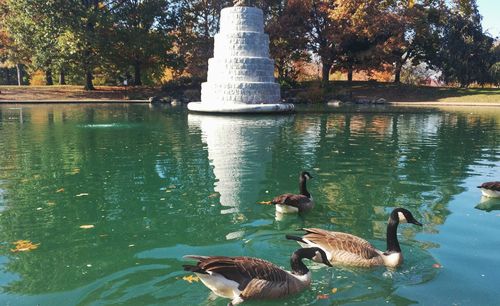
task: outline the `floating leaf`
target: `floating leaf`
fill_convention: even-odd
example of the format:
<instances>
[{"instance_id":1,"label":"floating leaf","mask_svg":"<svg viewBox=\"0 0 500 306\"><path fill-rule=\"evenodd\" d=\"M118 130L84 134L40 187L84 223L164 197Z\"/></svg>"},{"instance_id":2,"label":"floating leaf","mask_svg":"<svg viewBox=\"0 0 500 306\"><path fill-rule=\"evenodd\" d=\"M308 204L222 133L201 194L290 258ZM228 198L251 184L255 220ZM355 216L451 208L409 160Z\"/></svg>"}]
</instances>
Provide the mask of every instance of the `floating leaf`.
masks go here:
<instances>
[{"instance_id":1,"label":"floating leaf","mask_svg":"<svg viewBox=\"0 0 500 306\"><path fill-rule=\"evenodd\" d=\"M78 168L76 168L72 170L72 174L75 175L80 173L80 169Z\"/></svg>"},{"instance_id":2,"label":"floating leaf","mask_svg":"<svg viewBox=\"0 0 500 306\"><path fill-rule=\"evenodd\" d=\"M190 283L195 282L199 282L199 278L198 276L188 275L189 276L184 276L183 279L184 280Z\"/></svg>"},{"instance_id":3,"label":"floating leaf","mask_svg":"<svg viewBox=\"0 0 500 306\"><path fill-rule=\"evenodd\" d=\"M47 205L52 206L54 206L56 203L52 201L48 201L47 204Z\"/></svg>"},{"instance_id":4,"label":"floating leaf","mask_svg":"<svg viewBox=\"0 0 500 306\"><path fill-rule=\"evenodd\" d=\"M270 201L260 201L262 202L257 202L258 204L265 205L270 205L273 203Z\"/></svg>"},{"instance_id":5,"label":"floating leaf","mask_svg":"<svg viewBox=\"0 0 500 306\"><path fill-rule=\"evenodd\" d=\"M94 225L81 225L80 228L83 229L91 229L95 227Z\"/></svg>"},{"instance_id":6,"label":"floating leaf","mask_svg":"<svg viewBox=\"0 0 500 306\"><path fill-rule=\"evenodd\" d=\"M57 190L56 193L60 193L65 191L65 189L63 188L61 188Z\"/></svg>"},{"instance_id":7,"label":"floating leaf","mask_svg":"<svg viewBox=\"0 0 500 306\"><path fill-rule=\"evenodd\" d=\"M15 244L15 248L10 250L12 251L10 252L24 252L33 250L37 249L40 244L41 243L35 244L34 245L31 241L27 240L19 240L15 242L12 243Z\"/></svg>"},{"instance_id":8,"label":"floating leaf","mask_svg":"<svg viewBox=\"0 0 500 306\"><path fill-rule=\"evenodd\" d=\"M77 194L76 197L88 196L90 194L86 193L79 193L81 194Z\"/></svg>"},{"instance_id":9,"label":"floating leaf","mask_svg":"<svg viewBox=\"0 0 500 306\"><path fill-rule=\"evenodd\" d=\"M334 288L330 291L334 294L338 292L338 288Z\"/></svg>"}]
</instances>

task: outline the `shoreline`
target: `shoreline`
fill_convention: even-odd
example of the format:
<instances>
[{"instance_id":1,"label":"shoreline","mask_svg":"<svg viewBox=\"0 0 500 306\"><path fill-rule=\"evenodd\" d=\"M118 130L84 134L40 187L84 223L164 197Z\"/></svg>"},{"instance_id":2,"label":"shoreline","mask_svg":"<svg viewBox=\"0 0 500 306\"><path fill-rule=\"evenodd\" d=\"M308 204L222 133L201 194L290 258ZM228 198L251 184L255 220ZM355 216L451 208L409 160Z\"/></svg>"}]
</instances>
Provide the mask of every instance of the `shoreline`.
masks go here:
<instances>
[{"instance_id":1,"label":"shoreline","mask_svg":"<svg viewBox=\"0 0 500 306\"><path fill-rule=\"evenodd\" d=\"M28 104L32 105L43 104L149 104L149 100L136 100L118 99L104 100L94 99L96 100L88 99L77 99L73 100L0 100L0 105ZM425 107L448 106L460 106L469 107L473 106L478 107L500 107L500 102L449 102L445 101L441 102L437 101L420 101L408 102L395 101L393 102L388 102L384 104L380 104L380 106L400 106ZM327 103L317 103L317 105L325 104ZM351 104L354 105L366 105L364 104Z\"/></svg>"}]
</instances>

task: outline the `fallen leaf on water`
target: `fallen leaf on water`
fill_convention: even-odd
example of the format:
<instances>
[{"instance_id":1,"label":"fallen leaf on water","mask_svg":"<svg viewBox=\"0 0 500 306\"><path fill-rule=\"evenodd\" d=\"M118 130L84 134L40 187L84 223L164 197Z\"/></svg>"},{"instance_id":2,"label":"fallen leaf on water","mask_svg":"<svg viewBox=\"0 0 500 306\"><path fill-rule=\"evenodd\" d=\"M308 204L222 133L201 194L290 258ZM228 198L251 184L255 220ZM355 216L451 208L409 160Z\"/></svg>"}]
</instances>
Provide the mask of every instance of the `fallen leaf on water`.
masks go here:
<instances>
[{"instance_id":1,"label":"fallen leaf on water","mask_svg":"<svg viewBox=\"0 0 500 306\"><path fill-rule=\"evenodd\" d=\"M88 196L90 194L86 193L79 193L81 194L77 194L76 197Z\"/></svg>"},{"instance_id":2,"label":"fallen leaf on water","mask_svg":"<svg viewBox=\"0 0 500 306\"><path fill-rule=\"evenodd\" d=\"M29 251L37 249L40 244L41 243L35 244L34 245L31 241L27 240L19 240L15 242L12 243L16 245L17 246L13 249L11 249L11 252L22 252Z\"/></svg>"},{"instance_id":3,"label":"fallen leaf on water","mask_svg":"<svg viewBox=\"0 0 500 306\"><path fill-rule=\"evenodd\" d=\"M52 206L56 204L56 203L52 201L48 201L47 204L47 205Z\"/></svg>"},{"instance_id":4,"label":"fallen leaf on water","mask_svg":"<svg viewBox=\"0 0 500 306\"><path fill-rule=\"evenodd\" d=\"M328 299L329 297L329 295L327 294L319 294L318 296L317 294L317 299L322 299L320 300Z\"/></svg>"},{"instance_id":5,"label":"fallen leaf on water","mask_svg":"<svg viewBox=\"0 0 500 306\"><path fill-rule=\"evenodd\" d=\"M265 205L270 205L273 203L270 201L260 201L262 202L257 202L258 204Z\"/></svg>"},{"instance_id":6,"label":"fallen leaf on water","mask_svg":"<svg viewBox=\"0 0 500 306\"><path fill-rule=\"evenodd\" d=\"M184 280L190 283L195 282L199 282L199 278L198 276L188 275L189 276L184 276L183 279Z\"/></svg>"},{"instance_id":7,"label":"fallen leaf on water","mask_svg":"<svg viewBox=\"0 0 500 306\"><path fill-rule=\"evenodd\" d=\"M93 225L81 225L80 228L83 229L90 229L96 227Z\"/></svg>"},{"instance_id":8,"label":"fallen leaf on water","mask_svg":"<svg viewBox=\"0 0 500 306\"><path fill-rule=\"evenodd\" d=\"M338 288L334 288L330 291L334 294L338 292Z\"/></svg>"},{"instance_id":9,"label":"fallen leaf on water","mask_svg":"<svg viewBox=\"0 0 500 306\"><path fill-rule=\"evenodd\" d=\"M65 191L65 189L63 188L61 188L57 190L56 193L60 193Z\"/></svg>"},{"instance_id":10,"label":"fallen leaf on water","mask_svg":"<svg viewBox=\"0 0 500 306\"><path fill-rule=\"evenodd\" d=\"M75 175L80 173L80 169L78 168L76 168L72 170L72 174Z\"/></svg>"}]
</instances>

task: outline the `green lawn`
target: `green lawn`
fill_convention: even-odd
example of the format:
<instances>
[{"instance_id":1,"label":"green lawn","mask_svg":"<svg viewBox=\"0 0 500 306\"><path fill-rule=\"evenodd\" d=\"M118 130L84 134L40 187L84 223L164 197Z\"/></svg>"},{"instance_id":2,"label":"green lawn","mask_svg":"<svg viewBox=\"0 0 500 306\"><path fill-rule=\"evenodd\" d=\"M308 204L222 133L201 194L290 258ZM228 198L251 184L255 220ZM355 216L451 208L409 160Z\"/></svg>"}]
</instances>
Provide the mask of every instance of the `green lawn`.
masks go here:
<instances>
[{"instance_id":1,"label":"green lawn","mask_svg":"<svg viewBox=\"0 0 500 306\"><path fill-rule=\"evenodd\" d=\"M500 88L469 88L465 89L445 87L412 86L408 85L396 85L389 83L359 82L353 82L352 91L352 95L356 97L376 97L384 98L391 102L463 102L500 103ZM329 90L333 95L338 94L342 95L349 93L349 87L347 82L332 82L330 86Z\"/></svg>"}]
</instances>

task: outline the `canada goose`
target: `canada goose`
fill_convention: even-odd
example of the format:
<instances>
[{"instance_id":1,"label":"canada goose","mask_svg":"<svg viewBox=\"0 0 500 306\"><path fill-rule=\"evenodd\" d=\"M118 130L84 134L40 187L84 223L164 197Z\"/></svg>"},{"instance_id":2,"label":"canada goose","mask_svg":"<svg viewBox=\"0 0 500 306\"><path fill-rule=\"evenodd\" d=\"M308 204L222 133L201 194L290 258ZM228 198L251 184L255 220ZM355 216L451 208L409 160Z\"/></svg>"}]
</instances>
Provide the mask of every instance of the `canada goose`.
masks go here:
<instances>
[{"instance_id":1,"label":"canada goose","mask_svg":"<svg viewBox=\"0 0 500 306\"><path fill-rule=\"evenodd\" d=\"M292 272L285 271L274 264L259 258L245 257L208 256L188 255L183 257L199 261L194 265L183 265L185 271L194 272L207 287L217 295L223 297L228 298L232 300L229 305L237 305L247 300L256 299L274 299L283 297L300 292L309 286L311 282L311 273L302 260L306 258L331 266L324 251L319 248L301 248L293 253L290 260L291 264Z\"/></svg>"},{"instance_id":2,"label":"canada goose","mask_svg":"<svg viewBox=\"0 0 500 306\"><path fill-rule=\"evenodd\" d=\"M481 189L483 196L490 197L500 197L500 181L495 181L491 182L486 182L477 187Z\"/></svg>"},{"instance_id":3,"label":"canada goose","mask_svg":"<svg viewBox=\"0 0 500 306\"><path fill-rule=\"evenodd\" d=\"M299 186L300 194L287 193L276 197L270 202L276 206L276 213L289 213L306 212L314 207L314 203L313 199L311 195L308 191L306 185L307 180L314 178L306 171L302 171L299 176Z\"/></svg>"},{"instance_id":4,"label":"canada goose","mask_svg":"<svg viewBox=\"0 0 500 306\"><path fill-rule=\"evenodd\" d=\"M339 232L335 232L314 228L305 228L306 234L301 237L286 235L287 239L296 240L303 246L314 247L318 247L324 250L327 255L329 261L333 264L342 264L361 267L369 267L383 265L390 267L396 267L403 263L403 258L400 246L397 237L397 228L399 223L407 222L417 225L422 226L407 209L401 208L397 208L392 211L388 222L386 235L387 245L387 250L384 252L377 249L366 240L350 234Z\"/></svg>"}]
</instances>

